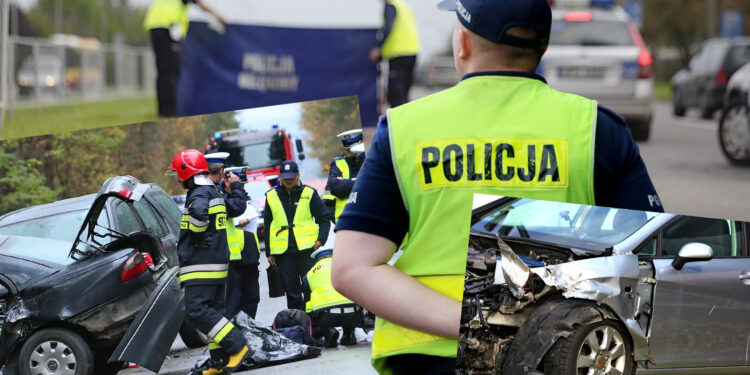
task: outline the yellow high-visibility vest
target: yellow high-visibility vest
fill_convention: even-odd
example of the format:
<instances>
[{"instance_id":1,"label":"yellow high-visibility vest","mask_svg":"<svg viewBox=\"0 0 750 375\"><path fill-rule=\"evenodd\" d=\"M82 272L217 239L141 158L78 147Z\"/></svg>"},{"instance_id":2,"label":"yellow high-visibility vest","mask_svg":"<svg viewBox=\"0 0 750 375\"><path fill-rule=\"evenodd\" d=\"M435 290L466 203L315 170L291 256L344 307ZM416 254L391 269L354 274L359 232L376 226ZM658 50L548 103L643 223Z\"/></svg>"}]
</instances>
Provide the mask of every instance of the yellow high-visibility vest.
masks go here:
<instances>
[{"instance_id":1,"label":"yellow high-visibility vest","mask_svg":"<svg viewBox=\"0 0 750 375\"><path fill-rule=\"evenodd\" d=\"M389 110L388 127L395 172L409 217L408 241L403 247L403 253L394 266L428 286L458 301L462 299L473 196L478 193L549 200L594 205L593 175L594 137L597 109L596 102L582 97L553 90L543 82L532 78L495 75L478 75L463 80L455 87ZM389 373L384 361L389 356L412 353L455 358L457 351L457 340L422 332L377 319L372 346L373 366L382 373Z\"/></svg>"},{"instance_id":2,"label":"yellow high-visibility vest","mask_svg":"<svg viewBox=\"0 0 750 375\"><path fill-rule=\"evenodd\" d=\"M310 201L314 193L314 189L308 186L304 186L303 190L296 209L294 217L291 224L287 217L276 190L271 188L266 194L266 208L271 210L273 217L271 224L265 223L268 227L270 240L270 255L284 254L288 248L289 230L291 228L295 237L298 250L305 250L313 247L318 237L318 226L315 222L310 209Z\"/></svg>"}]
</instances>

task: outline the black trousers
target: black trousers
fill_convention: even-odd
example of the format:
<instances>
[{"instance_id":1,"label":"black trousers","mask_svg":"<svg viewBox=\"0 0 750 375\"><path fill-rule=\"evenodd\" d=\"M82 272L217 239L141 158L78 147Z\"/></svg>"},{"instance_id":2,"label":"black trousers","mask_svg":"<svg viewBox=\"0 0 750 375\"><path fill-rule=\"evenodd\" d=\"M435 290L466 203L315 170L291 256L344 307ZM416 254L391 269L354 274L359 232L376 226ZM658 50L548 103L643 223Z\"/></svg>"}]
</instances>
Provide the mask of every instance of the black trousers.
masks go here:
<instances>
[{"instance_id":1,"label":"black trousers","mask_svg":"<svg viewBox=\"0 0 750 375\"><path fill-rule=\"evenodd\" d=\"M168 29L164 28L157 28L150 31L152 46L154 51L157 69L157 80L156 85L157 91L158 111L160 116L169 117L176 116L177 112L176 90L180 71L180 44L172 39Z\"/></svg>"},{"instance_id":2,"label":"black trousers","mask_svg":"<svg viewBox=\"0 0 750 375\"><path fill-rule=\"evenodd\" d=\"M408 94L413 81L413 74L416 61L416 56L404 56L394 58L389 60L389 66L388 89L387 98L388 102L391 107L396 107L409 101Z\"/></svg>"},{"instance_id":3,"label":"black trousers","mask_svg":"<svg viewBox=\"0 0 750 375\"><path fill-rule=\"evenodd\" d=\"M391 368L393 375L454 375L456 358L450 358L433 356L418 354L405 354L389 357L387 360L387 366Z\"/></svg>"},{"instance_id":4,"label":"black trousers","mask_svg":"<svg viewBox=\"0 0 750 375\"><path fill-rule=\"evenodd\" d=\"M259 289L259 274L258 265L235 265L230 263L228 274L226 290L227 314L229 317L233 317L241 311L243 311L255 320L258 304L260 300Z\"/></svg>"},{"instance_id":5,"label":"black trousers","mask_svg":"<svg viewBox=\"0 0 750 375\"><path fill-rule=\"evenodd\" d=\"M230 320L226 318L225 289L224 284L213 284L211 285L190 285L184 286L186 311L195 326L214 341L214 336L220 348L211 348L211 357L215 359L219 359L229 354L235 353L241 349L246 344L246 340L238 328L234 327L222 338L216 335Z\"/></svg>"},{"instance_id":6,"label":"black trousers","mask_svg":"<svg viewBox=\"0 0 750 375\"><path fill-rule=\"evenodd\" d=\"M359 310L351 313L332 313L326 310L320 311L315 311L310 314L313 327L342 327L345 335L353 332L356 327L364 327L363 314L361 308ZM355 307L353 305L346 307Z\"/></svg>"},{"instance_id":7,"label":"black trousers","mask_svg":"<svg viewBox=\"0 0 750 375\"><path fill-rule=\"evenodd\" d=\"M301 289L301 280L314 264L314 260L310 258L311 252L311 248L303 251L293 250L289 250L285 253L280 255L275 255L277 265L281 274L282 283L286 294L288 309L294 309L305 310L305 303Z\"/></svg>"}]
</instances>

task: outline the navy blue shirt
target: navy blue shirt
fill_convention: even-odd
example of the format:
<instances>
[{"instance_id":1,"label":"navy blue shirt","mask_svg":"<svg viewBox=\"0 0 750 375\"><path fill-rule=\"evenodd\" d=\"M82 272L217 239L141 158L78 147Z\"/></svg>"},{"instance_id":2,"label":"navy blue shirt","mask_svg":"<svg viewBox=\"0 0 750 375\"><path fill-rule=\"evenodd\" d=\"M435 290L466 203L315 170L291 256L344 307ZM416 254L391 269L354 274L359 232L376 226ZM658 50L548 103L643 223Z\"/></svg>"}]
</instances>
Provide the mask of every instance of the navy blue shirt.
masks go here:
<instances>
[{"instance_id":1,"label":"navy blue shirt","mask_svg":"<svg viewBox=\"0 0 750 375\"><path fill-rule=\"evenodd\" d=\"M594 191L596 205L602 206L659 212L663 212L663 208L640 155L638 147L632 139L624 119L609 109L600 106L598 111L595 138L594 167ZM397 182L391 156L386 116L382 116L363 165L352 191L356 196L356 202L348 203L338 220L335 230L354 230L376 235L386 238L397 244L401 242L408 230L409 220ZM468 75L463 79L478 75L498 75L521 76L540 80L546 83L543 77L530 73L508 72L490 72ZM467 216L471 208L467 207Z\"/></svg>"}]
</instances>

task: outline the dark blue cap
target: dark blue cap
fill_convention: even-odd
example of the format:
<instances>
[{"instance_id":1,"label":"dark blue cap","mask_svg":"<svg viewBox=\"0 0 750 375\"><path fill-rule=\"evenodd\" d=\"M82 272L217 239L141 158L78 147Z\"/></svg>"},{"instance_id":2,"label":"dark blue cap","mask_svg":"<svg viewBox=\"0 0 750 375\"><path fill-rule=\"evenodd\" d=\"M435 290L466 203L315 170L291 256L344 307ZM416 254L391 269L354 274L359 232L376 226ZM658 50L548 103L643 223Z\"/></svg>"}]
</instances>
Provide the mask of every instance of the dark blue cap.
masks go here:
<instances>
[{"instance_id":1,"label":"dark blue cap","mask_svg":"<svg viewBox=\"0 0 750 375\"><path fill-rule=\"evenodd\" d=\"M293 161L284 161L280 166L280 171L279 178L283 179L287 179L296 177L299 172L298 165Z\"/></svg>"},{"instance_id":2,"label":"dark blue cap","mask_svg":"<svg viewBox=\"0 0 750 375\"><path fill-rule=\"evenodd\" d=\"M523 48L543 49L548 43L551 25L551 10L548 0L443 0L437 5L441 10L455 11L460 22L468 29L484 38L499 44L503 44ZM533 39L521 38L505 34L508 29L515 26L522 26L531 28L537 32L537 38Z\"/></svg>"}]
</instances>

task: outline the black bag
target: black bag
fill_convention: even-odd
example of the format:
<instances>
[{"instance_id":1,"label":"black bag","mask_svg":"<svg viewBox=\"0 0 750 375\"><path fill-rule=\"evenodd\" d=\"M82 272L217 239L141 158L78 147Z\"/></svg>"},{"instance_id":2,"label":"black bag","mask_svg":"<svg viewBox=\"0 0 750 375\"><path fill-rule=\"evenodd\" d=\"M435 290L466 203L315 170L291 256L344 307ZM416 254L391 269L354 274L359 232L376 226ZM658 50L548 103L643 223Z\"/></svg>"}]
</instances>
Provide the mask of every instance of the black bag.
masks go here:
<instances>
[{"instance_id":1,"label":"black bag","mask_svg":"<svg viewBox=\"0 0 750 375\"><path fill-rule=\"evenodd\" d=\"M286 309L279 312L275 318L272 327L274 331L278 332L292 340L307 345L313 345L311 318L303 311L295 309Z\"/></svg>"},{"instance_id":2,"label":"black bag","mask_svg":"<svg viewBox=\"0 0 750 375\"><path fill-rule=\"evenodd\" d=\"M285 295L280 272L277 266L273 265L269 265L266 271L267 275L269 291L269 297L272 298L281 297Z\"/></svg>"}]
</instances>

